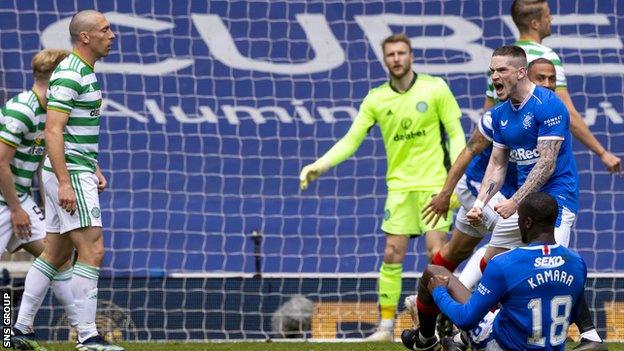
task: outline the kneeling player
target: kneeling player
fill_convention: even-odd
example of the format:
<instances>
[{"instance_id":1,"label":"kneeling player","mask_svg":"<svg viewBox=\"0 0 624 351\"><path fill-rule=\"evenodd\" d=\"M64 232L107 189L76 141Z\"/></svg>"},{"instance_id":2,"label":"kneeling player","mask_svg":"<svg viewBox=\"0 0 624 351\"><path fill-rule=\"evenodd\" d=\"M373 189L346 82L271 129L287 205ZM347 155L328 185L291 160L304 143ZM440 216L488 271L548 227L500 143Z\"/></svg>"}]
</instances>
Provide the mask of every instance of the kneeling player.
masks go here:
<instances>
[{"instance_id":1,"label":"kneeling player","mask_svg":"<svg viewBox=\"0 0 624 351\"><path fill-rule=\"evenodd\" d=\"M419 299L433 300L438 308L462 329L469 330L473 349L544 350L564 350L568 327L572 316L577 312L586 277L586 267L579 255L555 242L554 229L558 211L557 201L546 193L532 193L525 197L518 209L518 221L523 241L529 246L517 248L494 257L487 266L480 284L471 294L452 273L443 267L432 265L428 267L419 284ZM407 348L417 350L434 350L440 348L433 331L424 334L425 328L403 330L402 341ZM495 312L489 312L499 302L502 307Z\"/></svg>"}]
</instances>

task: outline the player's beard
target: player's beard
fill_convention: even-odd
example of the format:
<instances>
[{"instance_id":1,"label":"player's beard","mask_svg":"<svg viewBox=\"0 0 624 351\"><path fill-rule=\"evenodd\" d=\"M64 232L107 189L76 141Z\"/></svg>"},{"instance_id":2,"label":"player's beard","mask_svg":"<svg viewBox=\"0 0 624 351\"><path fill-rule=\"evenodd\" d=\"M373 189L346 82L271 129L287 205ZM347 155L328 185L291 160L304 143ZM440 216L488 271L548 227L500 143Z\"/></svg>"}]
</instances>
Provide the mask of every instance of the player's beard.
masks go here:
<instances>
[{"instance_id":1,"label":"player's beard","mask_svg":"<svg viewBox=\"0 0 624 351\"><path fill-rule=\"evenodd\" d=\"M411 69L410 65L403 65L403 69L396 74L394 72L391 68L389 71L390 71L390 76L394 79L398 80L402 78L407 74L408 74Z\"/></svg>"}]
</instances>

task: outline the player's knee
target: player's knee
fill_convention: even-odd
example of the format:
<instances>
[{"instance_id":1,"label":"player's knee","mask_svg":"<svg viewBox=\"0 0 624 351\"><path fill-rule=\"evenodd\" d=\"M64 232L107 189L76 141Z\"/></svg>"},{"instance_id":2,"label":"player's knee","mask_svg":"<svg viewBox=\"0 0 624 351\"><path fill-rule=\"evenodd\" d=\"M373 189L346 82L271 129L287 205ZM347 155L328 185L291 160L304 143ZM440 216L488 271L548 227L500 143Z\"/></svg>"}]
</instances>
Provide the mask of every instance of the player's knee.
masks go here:
<instances>
[{"instance_id":1,"label":"player's knee","mask_svg":"<svg viewBox=\"0 0 624 351\"><path fill-rule=\"evenodd\" d=\"M397 246L392 244L388 244L385 248L384 253L384 262L387 263L402 263L404 255L404 250L403 250Z\"/></svg>"},{"instance_id":2,"label":"player's knee","mask_svg":"<svg viewBox=\"0 0 624 351\"><path fill-rule=\"evenodd\" d=\"M46 249L41 253L39 257L49 263L57 269L58 269L63 266L64 262L66 262L67 258L62 257L63 253L64 252L51 252L50 250Z\"/></svg>"},{"instance_id":3,"label":"player's knee","mask_svg":"<svg viewBox=\"0 0 624 351\"><path fill-rule=\"evenodd\" d=\"M79 252L78 257L80 261L84 263L92 266L99 267L104 257L104 250L103 246L97 245L93 245L78 251Z\"/></svg>"}]
</instances>

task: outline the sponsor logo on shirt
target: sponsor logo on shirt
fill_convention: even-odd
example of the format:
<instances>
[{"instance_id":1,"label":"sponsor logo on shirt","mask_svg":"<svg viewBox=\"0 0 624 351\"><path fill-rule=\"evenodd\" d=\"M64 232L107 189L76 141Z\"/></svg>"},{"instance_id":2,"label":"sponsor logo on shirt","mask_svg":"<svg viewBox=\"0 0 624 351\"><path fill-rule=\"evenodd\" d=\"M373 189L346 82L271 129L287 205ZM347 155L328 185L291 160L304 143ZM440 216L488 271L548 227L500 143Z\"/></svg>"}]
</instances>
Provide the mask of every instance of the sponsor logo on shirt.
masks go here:
<instances>
[{"instance_id":1,"label":"sponsor logo on shirt","mask_svg":"<svg viewBox=\"0 0 624 351\"><path fill-rule=\"evenodd\" d=\"M409 118L405 118L401 120L401 127L404 129L408 129L412 124L413 123L411 119Z\"/></svg>"},{"instance_id":2,"label":"sponsor logo on shirt","mask_svg":"<svg viewBox=\"0 0 624 351\"><path fill-rule=\"evenodd\" d=\"M519 164L528 164L536 162L539 157L539 152L537 148L529 150L522 148L512 149L510 152L510 159L515 162Z\"/></svg>"},{"instance_id":3,"label":"sponsor logo on shirt","mask_svg":"<svg viewBox=\"0 0 624 351\"><path fill-rule=\"evenodd\" d=\"M425 136L427 132L423 129L424 130L416 131L412 131L408 133L400 134L396 134L393 139L395 141L403 141L410 140L414 139L418 137Z\"/></svg>"},{"instance_id":4,"label":"sponsor logo on shirt","mask_svg":"<svg viewBox=\"0 0 624 351\"><path fill-rule=\"evenodd\" d=\"M91 110L90 115L92 117L99 116L100 114L100 109L93 109L95 110Z\"/></svg>"},{"instance_id":5,"label":"sponsor logo on shirt","mask_svg":"<svg viewBox=\"0 0 624 351\"><path fill-rule=\"evenodd\" d=\"M562 256L548 256L546 257L538 257L536 258L534 263L534 267L539 268L555 268L561 266L566 263Z\"/></svg>"},{"instance_id":6,"label":"sponsor logo on shirt","mask_svg":"<svg viewBox=\"0 0 624 351\"><path fill-rule=\"evenodd\" d=\"M560 124L562 120L562 115L558 115L558 116L550 118L544 121L544 125L545 124L549 127L551 127Z\"/></svg>"},{"instance_id":7,"label":"sponsor logo on shirt","mask_svg":"<svg viewBox=\"0 0 624 351\"><path fill-rule=\"evenodd\" d=\"M508 120L501 120L501 127L505 128L507 126L508 122Z\"/></svg>"},{"instance_id":8,"label":"sponsor logo on shirt","mask_svg":"<svg viewBox=\"0 0 624 351\"><path fill-rule=\"evenodd\" d=\"M477 287L477 291L483 295L486 295L490 293L490 290L483 285L484 284L479 283Z\"/></svg>"}]
</instances>

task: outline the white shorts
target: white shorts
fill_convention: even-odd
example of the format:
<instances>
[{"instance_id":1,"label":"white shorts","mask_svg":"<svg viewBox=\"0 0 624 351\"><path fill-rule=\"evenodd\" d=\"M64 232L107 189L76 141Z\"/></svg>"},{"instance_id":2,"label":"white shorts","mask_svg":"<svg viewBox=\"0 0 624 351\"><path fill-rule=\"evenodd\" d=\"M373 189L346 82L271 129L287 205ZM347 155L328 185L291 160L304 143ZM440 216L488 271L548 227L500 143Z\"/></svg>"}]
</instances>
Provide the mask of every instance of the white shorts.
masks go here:
<instances>
[{"instance_id":1,"label":"white shorts","mask_svg":"<svg viewBox=\"0 0 624 351\"><path fill-rule=\"evenodd\" d=\"M525 245L522 241L520 231L518 225L518 215L516 211L513 215L506 219L500 219L496 225L489 243L488 246L500 248L511 249ZM558 244L567 247L569 244L571 230L575 222L576 215L565 207L561 207L554 232L555 239Z\"/></svg>"},{"instance_id":2,"label":"white shorts","mask_svg":"<svg viewBox=\"0 0 624 351\"><path fill-rule=\"evenodd\" d=\"M13 232L11 218L11 213L8 206L4 205L0 205L0 253L4 252L5 248L8 252L12 253L16 251L23 245L30 242L45 239L45 220L43 212L34 201L30 195L26 195L25 199L21 203L21 207L28 213L31 223L31 236L27 239L21 239L16 237Z\"/></svg>"},{"instance_id":3,"label":"white shorts","mask_svg":"<svg viewBox=\"0 0 624 351\"><path fill-rule=\"evenodd\" d=\"M556 242L564 247L568 247L569 245L571 230L575 223L576 215L566 208L566 207L562 207L557 220L557 225L554 232Z\"/></svg>"},{"instance_id":4,"label":"white shorts","mask_svg":"<svg viewBox=\"0 0 624 351\"><path fill-rule=\"evenodd\" d=\"M480 321L478 326L468 332L471 342L471 346L472 350L485 351L503 351L503 350L493 337L492 333L494 320L499 311L498 309L494 312L490 312Z\"/></svg>"},{"instance_id":5,"label":"white shorts","mask_svg":"<svg viewBox=\"0 0 624 351\"><path fill-rule=\"evenodd\" d=\"M497 192L483 208L483 213L484 223L477 227L472 226L467 219L466 214L471 208L476 198L470 190L470 186L478 190L482 184L472 181L469 185L465 174L458 183L455 190L459 200L462 205L460 208L456 217L455 225L461 232L474 237L481 238L491 231L492 235L489 245L495 247L511 249L522 245L521 238L517 222L518 218L517 213L506 219L501 218L494 210L494 206L507 198L502 193Z\"/></svg>"},{"instance_id":6,"label":"white shorts","mask_svg":"<svg viewBox=\"0 0 624 351\"><path fill-rule=\"evenodd\" d=\"M72 215L64 209L60 207L58 197L58 182L55 174L44 169L43 174L43 181L46 194L45 202L46 214L46 228L49 233L59 233L63 234L75 229L89 227L102 227L101 214L97 184L98 186L98 180L95 174L86 172L72 173L70 175L71 184L76 196L77 202L77 211Z\"/></svg>"}]
</instances>

